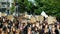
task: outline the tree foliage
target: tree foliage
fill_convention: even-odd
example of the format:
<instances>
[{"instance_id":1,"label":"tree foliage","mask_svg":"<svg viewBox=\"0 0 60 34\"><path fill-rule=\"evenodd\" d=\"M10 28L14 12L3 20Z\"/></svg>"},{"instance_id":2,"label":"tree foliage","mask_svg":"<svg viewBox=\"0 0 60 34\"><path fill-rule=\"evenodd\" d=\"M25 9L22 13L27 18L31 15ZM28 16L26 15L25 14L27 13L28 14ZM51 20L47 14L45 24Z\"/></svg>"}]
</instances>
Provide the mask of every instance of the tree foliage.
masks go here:
<instances>
[{"instance_id":1,"label":"tree foliage","mask_svg":"<svg viewBox=\"0 0 60 34\"><path fill-rule=\"evenodd\" d=\"M18 0L19 5L20 9L20 12L25 12L26 11L31 14L35 14L39 15L42 11L44 11L49 15L55 16L59 18L60 18L60 0L33 0L36 2L34 3L30 1L30 2L27 0Z\"/></svg>"}]
</instances>

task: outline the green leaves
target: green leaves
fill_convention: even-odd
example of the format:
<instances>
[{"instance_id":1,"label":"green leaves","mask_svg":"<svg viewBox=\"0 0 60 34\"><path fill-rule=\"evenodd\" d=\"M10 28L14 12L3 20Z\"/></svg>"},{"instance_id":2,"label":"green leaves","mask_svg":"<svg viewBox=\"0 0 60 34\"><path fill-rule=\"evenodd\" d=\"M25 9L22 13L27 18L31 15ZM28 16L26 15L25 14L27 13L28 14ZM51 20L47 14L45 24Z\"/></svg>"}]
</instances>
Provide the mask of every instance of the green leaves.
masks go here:
<instances>
[{"instance_id":1,"label":"green leaves","mask_svg":"<svg viewBox=\"0 0 60 34\"><path fill-rule=\"evenodd\" d=\"M25 11L29 13L35 14L39 14L43 11L44 11L49 15L56 16L60 16L60 0L35 0L35 5L31 2L30 2L27 0L18 0L19 5L20 9L20 12L25 12ZM16 3L16 0L15 1Z\"/></svg>"},{"instance_id":2,"label":"green leaves","mask_svg":"<svg viewBox=\"0 0 60 34\"><path fill-rule=\"evenodd\" d=\"M14 11L15 6L13 4L12 7L11 6L10 10L12 14L15 10Z\"/></svg>"}]
</instances>

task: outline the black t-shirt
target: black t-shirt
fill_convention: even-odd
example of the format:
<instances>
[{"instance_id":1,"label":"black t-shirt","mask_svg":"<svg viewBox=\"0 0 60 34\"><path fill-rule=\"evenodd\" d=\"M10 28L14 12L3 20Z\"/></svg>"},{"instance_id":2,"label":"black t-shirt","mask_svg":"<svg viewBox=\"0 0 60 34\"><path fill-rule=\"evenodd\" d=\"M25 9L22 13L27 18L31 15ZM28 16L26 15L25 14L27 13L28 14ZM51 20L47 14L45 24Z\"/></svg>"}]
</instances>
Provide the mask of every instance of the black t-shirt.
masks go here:
<instances>
[{"instance_id":1,"label":"black t-shirt","mask_svg":"<svg viewBox=\"0 0 60 34\"><path fill-rule=\"evenodd\" d=\"M3 26L2 22L1 24L0 22L0 28L4 27Z\"/></svg>"},{"instance_id":2,"label":"black t-shirt","mask_svg":"<svg viewBox=\"0 0 60 34\"><path fill-rule=\"evenodd\" d=\"M58 34L59 34L59 32L56 28L55 30L55 33Z\"/></svg>"}]
</instances>

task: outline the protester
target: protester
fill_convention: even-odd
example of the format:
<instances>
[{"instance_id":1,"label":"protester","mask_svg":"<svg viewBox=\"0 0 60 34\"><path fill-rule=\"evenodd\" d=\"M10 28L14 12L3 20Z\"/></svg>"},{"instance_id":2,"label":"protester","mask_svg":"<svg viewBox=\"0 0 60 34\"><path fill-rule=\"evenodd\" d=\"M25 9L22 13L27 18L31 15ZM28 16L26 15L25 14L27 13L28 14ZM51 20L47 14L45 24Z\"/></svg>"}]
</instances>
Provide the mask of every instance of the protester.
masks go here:
<instances>
[{"instance_id":1,"label":"protester","mask_svg":"<svg viewBox=\"0 0 60 34\"><path fill-rule=\"evenodd\" d=\"M20 17L14 17L14 20L12 21L8 19L6 18L8 17L0 17L0 34L60 34L60 28L59 24L60 26L59 22L57 25L57 23L53 24L49 24L45 21L44 20L41 24L40 21L36 21L33 23L32 23L29 21L31 20L23 17L19 18ZM31 21L33 22L33 20Z\"/></svg>"}]
</instances>

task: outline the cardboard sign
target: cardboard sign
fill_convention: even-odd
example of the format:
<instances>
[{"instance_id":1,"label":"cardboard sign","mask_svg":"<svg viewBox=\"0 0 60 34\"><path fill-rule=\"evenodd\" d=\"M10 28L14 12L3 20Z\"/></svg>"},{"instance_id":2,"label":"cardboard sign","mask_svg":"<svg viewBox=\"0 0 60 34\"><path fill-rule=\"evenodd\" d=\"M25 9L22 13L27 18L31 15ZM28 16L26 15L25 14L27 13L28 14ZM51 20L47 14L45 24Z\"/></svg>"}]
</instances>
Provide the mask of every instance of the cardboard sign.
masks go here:
<instances>
[{"instance_id":1,"label":"cardboard sign","mask_svg":"<svg viewBox=\"0 0 60 34\"><path fill-rule=\"evenodd\" d=\"M7 14L6 13L2 13L1 16L7 16Z\"/></svg>"},{"instance_id":2,"label":"cardboard sign","mask_svg":"<svg viewBox=\"0 0 60 34\"><path fill-rule=\"evenodd\" d=\"M36 16L36 20L39 21L43 21L44 19L44 17L39 15L40 16Z\"/></svg>"},{"instance_id":3,"label":"cardboard sign","mask_svg":"<svg viewBox=\"0 0 60 34\"><path fill-rule=\"evenodd\" d=\"M32 15L30 22L32 23L36 22L35 16L34 18Z\"/></svg>"},{"instance_id":4,"label":"cardboard sign","mask_svg":"<svg viewBox=\"0 0 60 34\"><path fill-rule=\"evenodd\" d=\"M48 24L53 24L57 21L56 18L56 17L49 16L47 19Z\"/></svg>"},{"instance_id":5,"label":"cardboard sign","mask_svg":"<svg viewBox=\"0 0 60 34\"><path fill-rule=\"evenodd\" d=\"M40 17L36 15L35 17L37 21L39 21L38 17Z\"/></svg>"},{"instance_id":6,"label":"cardboard sign","mask_svg":"<svg viewBox=\"0 0 60 34\"><path fill-rule=\"evenodd\" d=\"M12 15L8 15L7 18L8 19L12 21L13 21L14 17Z\"/></svg>"}]
</instances>

